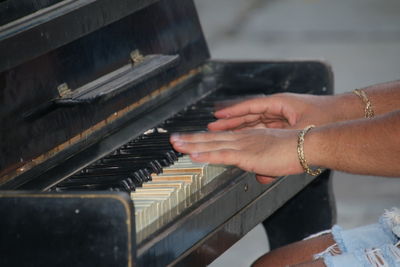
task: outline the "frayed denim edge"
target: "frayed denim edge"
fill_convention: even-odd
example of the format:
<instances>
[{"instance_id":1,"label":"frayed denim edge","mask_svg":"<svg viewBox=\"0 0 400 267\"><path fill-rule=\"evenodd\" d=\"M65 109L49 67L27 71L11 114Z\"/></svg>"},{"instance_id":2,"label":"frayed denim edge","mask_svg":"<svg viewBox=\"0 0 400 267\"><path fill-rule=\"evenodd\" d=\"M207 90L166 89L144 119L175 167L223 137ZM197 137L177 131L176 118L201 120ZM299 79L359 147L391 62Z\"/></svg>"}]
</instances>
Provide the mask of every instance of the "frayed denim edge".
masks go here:
<instances>
[{"instance_id":1,"label":"frayed denim edge","mask_svg":"<svg viewBox=\"0 0 400 267\"><path fill-rule=\"evenodd\" d=\"M323 258L324 263L326 266L327 267L334 267L333 258L334 256L329 255L325 255Z\"/></svg>"},{"instance_id":2,"label":"frayed denim edge","mask_svg":"<svg viewBox=\"0 0 400 267\"><path fill-rule=\"evenodd\" d=\"M379 223L384 232L389 236L392 242L392 243L396 243L399 239L393 232L391 228L388 224L389 224L388 219L387 219L383 216L382 215L379 219Z\"/></svg>"},{"instance_id":3,"label":"frayed denim edge","mask_svg":"<svg viewBox=\"0 0 400 267\"><path fill-rule=\"evenodd\" d=\"M395 255L394 256L392 252L389 247L394 245L390 245L386 244L388 245L384 245L381 250L382 250L383 254L384 254L385 258L388 262L389 266L398 266L400 265L400 261L398 260L396 260Z\"/></svg>"},{"instance_id":4,"label":"frayed denim edge","mask_svg":"<svg viewBox=\"0 0 400 267\"><path fill-rule=\"evenodd\" d=\"M357 250L353 252L353 254L363 266L374 266L368 259L366 254L368 253L364 250ZM383 259L386 261L386 258Z\"/></svg>"},{"instance_id":5,"label":"frayed denim edge","mask_svg":"<svg viewBox=\"0 0 400 267\"><path fill-rule=\"evenodd\" d=\"M343 228L337 225L334 225L332 228L332 234L333 238L339 247L342 253L346 253L347 252L347 248L345 246L344 241L341 234L343 230Z\"/></svg>"},{"instance_id":6,"label":"frayed denim edge","mask_svg":"<svg viewBox=\"0 0 400 267\"><path fill-rule=\"evenodd\" d=\"M311 239L317 237L319 237L326 234L329 234L333 231L330 229L326 230L324 230L311 235L304 238L303 240L306 240Z\"/></svg>"}]
</instances>

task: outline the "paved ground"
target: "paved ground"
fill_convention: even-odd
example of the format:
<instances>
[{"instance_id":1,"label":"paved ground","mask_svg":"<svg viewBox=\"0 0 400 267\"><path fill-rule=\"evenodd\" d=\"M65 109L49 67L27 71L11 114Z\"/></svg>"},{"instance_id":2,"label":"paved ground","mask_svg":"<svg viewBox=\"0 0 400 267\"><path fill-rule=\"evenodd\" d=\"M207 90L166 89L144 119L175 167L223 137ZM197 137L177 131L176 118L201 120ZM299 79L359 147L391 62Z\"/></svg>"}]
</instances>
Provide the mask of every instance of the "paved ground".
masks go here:
<instances>
[{"instance_id":1,"label":"paved ground","mask_svg":"<svg viewBox=\"0 0 400 267\"><path fill-rule=\"evenodd\" d=\"M400 79L400 1L396 0L278 0L195 0L213 58L248 59L324 59L332 65L335 75L335 89L338 94L371 84L392 80ZM373 222L383 209L396 205L400 206L400 180L384 178L355 176L336 172L334 176L334 188L338 210L338 223L346 227L352 227ZM240 242L212 264L212 266L247 266L256 258L268 249L265 233L261 227L257 227Z\"/></svg>"}]
</instances>

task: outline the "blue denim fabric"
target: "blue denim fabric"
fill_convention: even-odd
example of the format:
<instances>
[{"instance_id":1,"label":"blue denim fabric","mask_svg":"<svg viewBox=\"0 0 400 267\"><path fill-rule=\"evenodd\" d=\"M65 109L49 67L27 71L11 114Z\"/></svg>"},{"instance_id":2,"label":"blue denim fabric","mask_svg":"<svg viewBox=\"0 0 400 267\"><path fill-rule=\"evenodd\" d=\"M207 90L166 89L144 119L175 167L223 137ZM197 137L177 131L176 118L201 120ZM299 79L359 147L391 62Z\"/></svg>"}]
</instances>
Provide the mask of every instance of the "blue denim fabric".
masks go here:
<instances>
[{"instance_id":1,"label":"blue denim fabric","mask_svg":"<svg viewBox=\"0 0 400 267\"><path fill-rule=\"evenodd\" d=\"M400 249L390 244L386 244L375 249L372 252L371 249L363 249L345 253L337 256L327 255L323 257L325 265L328 267L374 267L378 266L385 267L400 267ZM398 250L395 256L393 250ZM375 256L378 255L378 258Z\"/></svg>"},{"instance_id":2,"label":"blue denim fabric","mask_svg":"<svg viewBox=\"0 0 400 267\"><path fill-rule=\"evenodd\" d=\"M350 252L362 249L373 248L379 247L385 244L392 244L396 243L396 237L390 232L385 230L385 227L380 223L378 224L373 224L356 228L349 230L344 230L338 226L334 226L332 229L332 234L334 239L337 243L342 252Z\"/></svg>"},{"instance_id":3,"label":"blue denim fabric","mask_svg":"<svg viewBox=\"0 0 400 267\"><path fill-rule=\"evenodd\" d=\"M325 265L328 267L339 267L337 266L344 267L364 267L364 266L359 260L356 256L350 253L345 253L347 254L336 255L338 256L327 255L323 257Z\"/></svg>"},{"instance_id":4,"label":"blue denim fabric","mask_svg":"<svg viewBox=\"0 0 400 267\"><path fill-rule=\"evenodd\" d=\"M342 254L333 256L329 252L325 252L315 255L323 257L326 267L348 267L346 266L363 267L379 266L386 267L400 267L400 249L394 245L399 243L400 238L395 234L394 227L398 227L398 216L394 221L393 217L388 216L387 210L384 215L379 218L379 223L360 227L349 230L344 230L340 227L335 225L332 229L332 234L334 239L341 250ZM397 215L399 210L393 209L391 211L395 211Z\"/></svg>"},{"instance_id":5,"label":"blue denim fabric","mask_svg":"<svg viewBox=\"0 0 400 267\"><path fill-rule=\"evenodd\" d=\"M396 246L387 244L382 247L381 248L385 257L385 259L387 259L389 266L398 267L400 267L400 249L397 247ZM394 253L394 249L396 252ZM392 254L396 254L394 255Z\"/></svg>"}]
</instances>

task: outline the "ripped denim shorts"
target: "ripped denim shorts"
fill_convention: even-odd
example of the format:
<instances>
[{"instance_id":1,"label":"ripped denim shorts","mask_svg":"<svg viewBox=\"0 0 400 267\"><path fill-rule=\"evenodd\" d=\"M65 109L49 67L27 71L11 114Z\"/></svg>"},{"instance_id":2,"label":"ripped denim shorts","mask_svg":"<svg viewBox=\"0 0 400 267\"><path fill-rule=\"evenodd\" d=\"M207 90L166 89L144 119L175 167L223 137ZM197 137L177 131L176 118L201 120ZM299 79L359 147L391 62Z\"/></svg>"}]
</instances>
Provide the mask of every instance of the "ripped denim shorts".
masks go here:
<instances>
[{"instance_id":1,"label":"ripped denim shorts","mask_svg":"<svg viewBox=\"0 0 400 267\"><path fill-rule=\"evenodd\" d=\"M322 257L327 267L345 267L349 266L354 267L400 267L400 209L396 208L390 210L386 210L384 214L379 219L379 223L365 226L349 230L344 230L338 226L334 226L331 231L333 237L336 243L322 252L313 256L317 259ZM339 252L337 248L341 249Z\"/></svg>"}]
</instances>

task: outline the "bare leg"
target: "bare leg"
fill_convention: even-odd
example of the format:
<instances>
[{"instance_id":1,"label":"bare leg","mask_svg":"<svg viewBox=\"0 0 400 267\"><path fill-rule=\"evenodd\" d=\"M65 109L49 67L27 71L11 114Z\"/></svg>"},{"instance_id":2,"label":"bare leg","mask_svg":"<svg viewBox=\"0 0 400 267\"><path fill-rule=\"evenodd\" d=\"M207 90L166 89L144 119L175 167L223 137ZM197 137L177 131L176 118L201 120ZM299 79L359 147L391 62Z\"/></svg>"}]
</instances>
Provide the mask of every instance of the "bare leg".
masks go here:
<instances>
[{"instance_id":1,"label":"bare leg","mask_svg":"<svg viewBox=\"0 0 400 267\"><path fill-rule=\"evenodd\" d=\"M291 266L292 267L326 267L326 266L323 261L322 259L317 259L319 260L313 260L315 261L301 263L297 265Z\"/></svg>"},{"instance_id":2,"label":"bare leg","mask_svg":"<svg viewBox=\"0 0 400 267\"><path fill-rule=\"evenodd\" d=\"M298 265L303 267L307 266L311 266L315 267L320 266L324 266L323 261L317 261L314 263L313 255L319 253L323 251L329 247L335 244L335 242L331 234L325 234L310 239L299 241L277 249L273 250L262 256L253 264L253 267L278 267L289 266L298 264L302 263L313 264L318 264L316 265Z\"/></svg>"}]
</instances>

